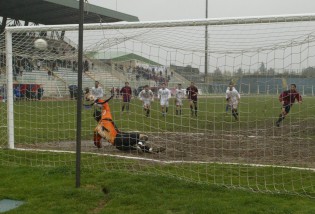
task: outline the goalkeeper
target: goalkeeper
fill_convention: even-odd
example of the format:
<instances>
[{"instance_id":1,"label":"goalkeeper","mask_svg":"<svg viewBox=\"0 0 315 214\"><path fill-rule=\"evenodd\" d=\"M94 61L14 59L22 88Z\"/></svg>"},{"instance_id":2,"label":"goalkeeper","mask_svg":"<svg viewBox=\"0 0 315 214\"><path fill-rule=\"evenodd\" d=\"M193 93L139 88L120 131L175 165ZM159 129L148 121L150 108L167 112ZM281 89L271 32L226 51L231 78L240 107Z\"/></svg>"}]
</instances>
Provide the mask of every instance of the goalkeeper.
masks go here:
<instances>
[{"instance_id":1,"label":"goalkeeper","mask_svg":"<svg viewBox=\"0 0 315 214\"><path fill-rule=\"evenodd\" d=\"M103 110L94 113L94 117L98 123L98 124L94 130L94 145L98 148L102 148L101 140L102 138L107 140L111 144L117 148L117 149L126 151L127 150L138 150L142 152L153 153L157 153L161 151L161 148L156 149L156 150L151 147L147 146L144 142L148 140L148 137L149 136L135 132L126 133L128 132L121 132L116 126L113 120L108 102L113 98L113 94L108 100L97 99L92 95L86 93L85 100L94 102L90 105L95 105L99 106Z\"/></svg>"}]
</instances>

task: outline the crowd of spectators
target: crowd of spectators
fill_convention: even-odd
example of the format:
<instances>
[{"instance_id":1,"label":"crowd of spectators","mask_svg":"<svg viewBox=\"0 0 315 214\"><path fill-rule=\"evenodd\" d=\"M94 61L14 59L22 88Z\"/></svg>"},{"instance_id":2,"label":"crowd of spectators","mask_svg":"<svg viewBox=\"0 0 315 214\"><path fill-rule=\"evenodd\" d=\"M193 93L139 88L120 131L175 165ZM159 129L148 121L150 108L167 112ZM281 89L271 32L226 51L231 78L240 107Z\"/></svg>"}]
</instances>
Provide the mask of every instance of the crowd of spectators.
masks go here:
<instances>
[{"instance_id":1,"label":"crowd of spectators","mask_svg":"<svg viewBox=\"0 0 315 214\"><path fill-rule=\"evenodd\" d=\"M44 90L42 86L38 84L16 84L18 85L14 85L14 97L17 99L25 98L31 100L41 100Z\"/></svg>"},{"instance_id":2,"label":"crowd of spectators","mask_svg":"<svg viewBox=\"0 0 315 214\"><path fill-rule=\"evenodd\" d=\"M136 80L139 81L141 77L142 78L146 80L151 80L155 81L156 85L159 85L163 83L167 83L171 80L171 76L168 72L166 68L162 70L164 70L164 72L155 68L146 68L139 66L138 66L134 68L131 68L133 73L137 74L136 75Z\"/></svg>"}]
</instances>

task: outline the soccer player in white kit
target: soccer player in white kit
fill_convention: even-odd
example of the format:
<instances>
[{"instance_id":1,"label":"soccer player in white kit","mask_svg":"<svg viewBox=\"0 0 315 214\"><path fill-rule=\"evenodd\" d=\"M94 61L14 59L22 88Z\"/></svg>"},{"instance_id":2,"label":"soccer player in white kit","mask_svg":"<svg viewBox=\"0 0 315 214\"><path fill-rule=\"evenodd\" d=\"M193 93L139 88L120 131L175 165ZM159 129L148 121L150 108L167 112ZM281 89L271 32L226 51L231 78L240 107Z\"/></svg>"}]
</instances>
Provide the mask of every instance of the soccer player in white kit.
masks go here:
<instances>
[{"instance_id":1,"label":"soccer player in white kit","mask_svg":"<svg viewBox=\"0 0 315 214\"><path fill-rule=\"evenodd\" d=\"M178 84L178 86L175 92L175 99L176 111L176 115L182 115L182 108L183 102L183 98L185 98L186 91L182 89L182 85L180 84Z\"/></svg>"},{"instance_id":2,"label":"soccer player in white kit","mask_svg":"<svg viewBox=\"0 0 315 214\"><path fill-rule=\"evenodd\" d=\"M240 95L238 91L234 88L232 84L230 84L229 88L230 89L226 91L226 99L231 108L232 112L232 114L237 122L238 119L238 114L237 110L240 99Z\"/></svg>"},{"instance_id":3,"label":"soccer player in white kit","mask_svg":"<svg viewBox=\"0 0 315 214\"><path fill-rule=\"evenodd\" d=\"M158 97L160 100L161 112L162 110L162 116L165 116L168 111L169 101L170 96L171 98L171 93L169 89L167 87L166 89L166 84L164 83L162 83L161 87L158 92Z\"/></svg>"},{"instance_id":4,"label":"soccer player in white kit","mask_svg":"<svg viewBox=\"0 0 315 214\"><path fill-rule=\"evenodd\" d=\"M96 99L102 98L100 99L102 99L104 95L103 93L103 89L99 86L99 82L97 81L95 81L95 87L92 87L91 92L91 93L95 98Z\"/></svg>"},{"instance_id":5,"label":"soccer player in white kit","mask_svg":"<svg viewBox=\"0 0 315 214\"><path fill-rule=\"evenodd\" d=\"M146 113L146 117L149 117L150 112L151 102L155 101L154 100L154 95L152 91L150 90L148 85L145 85L143 90L138 94L139 98L143 103L143 107Z\"/></svg>"},{"instance_id":6,"label":"soccer player in white kit","mask_svg":"<svg viewBox=\"0 0 315 214\"><path fill-rule=\"evenodd\" d=\"M231 107L229 103L229 100L225 100L227 101L225 109L226 114L228 114L228 112ZM230 90L230 85L233 85L233 90L234 88L235 90L234 85L231 81L228 87L227 86L226 92L227 94Z\"/></svg>"}]
</instances>

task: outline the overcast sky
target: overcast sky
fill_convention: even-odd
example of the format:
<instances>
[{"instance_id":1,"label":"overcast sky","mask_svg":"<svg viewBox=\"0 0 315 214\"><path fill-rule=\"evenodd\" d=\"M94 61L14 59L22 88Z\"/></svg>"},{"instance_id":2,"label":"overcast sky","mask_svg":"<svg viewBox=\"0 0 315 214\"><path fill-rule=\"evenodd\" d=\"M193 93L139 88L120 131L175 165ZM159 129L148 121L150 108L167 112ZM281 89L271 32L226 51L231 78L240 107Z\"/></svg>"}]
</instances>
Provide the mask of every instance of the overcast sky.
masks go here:
<instances>
[{"instance_id":1,"label":"overcast sky","mask_svg":"<svg viewBox=\"0 0 315 214\"><path fill-rule=\"evenodd\" d=\"M136 16L142 21L174 20L185 19L199 19L205 17L205 10L206 0L88 0L89 3L104 7L110 9ZM209 7L208 8L208 18L233 17L256 16L271 15L296 14L314 13L315 4L315 0L208 0Z\"/></svg>"},{"instance_id":2,"label":"overcast sky","mask_svg":"<svg viewBox=\"0 0 315 214\"><path fill-rule=\"evenodd\" d=\"M238 26L233 28L233 33L226 34L224 30L228 31L230 29L223 27L220 31L214 30L210 37L210 68L210 72L217 68L224 70L234 71L241 66L243 70L258 69L262 61L269 67L277 69L298 69L306 67L313 63L315 56L315 44L310 45L311 49L306 49L302 44L292 48L288 42L297 38L306 39L302 36L308 35L311 32L315 32L313 25L308 26L308 22L305 26L299 23L296 25L289 23L283 25L282 30L278 31L279 26L271 25L256 25L255 29L249 33L242 33L248 30L248 26ZM203 33L203 28L201 33L193 31L191 34L195 39L188 39L184 40L189 33L176 33L160 31L156 34L155 31L146 32L145 36L137 39L142 42L141 48L137 50L137 46L133 44L133 51L137 54L166 65L170 63L184 66L188 64L198 68L202 71L204 70L204 59L203 50L204 46ZM201 19L205 18L205 12L206 0L88 0L89 3L138 17L142 21L176 20L191 19ZM315 0L208 0L208 18L263 16L297 14L308 14L315 13ZM284 43L285 49L278 49L271 53L270 48ZM157 51L164 50L158 54L153 51L154 47L164 47ZM257 52L255 48L262 50L261 48L266 48L266 52ZM249 54L243 54L244 50L250 48ZM142 46L148 47L148 52L143 51ZM125 42L123 48L128 49L124 51L129 51ZM229 55L227 50L236 53ZM169 49L165 47L173 47L176 51ZM163 36L156 37L154 36L163 34ZM283 35L280 39L278 35ZM313 53L310 58L309 53ZM114 50L118 49L115 45ZM289 54L291 57L285 57ZM268 36L264 35L268 32Z\"/></svg>"}]
</instances>

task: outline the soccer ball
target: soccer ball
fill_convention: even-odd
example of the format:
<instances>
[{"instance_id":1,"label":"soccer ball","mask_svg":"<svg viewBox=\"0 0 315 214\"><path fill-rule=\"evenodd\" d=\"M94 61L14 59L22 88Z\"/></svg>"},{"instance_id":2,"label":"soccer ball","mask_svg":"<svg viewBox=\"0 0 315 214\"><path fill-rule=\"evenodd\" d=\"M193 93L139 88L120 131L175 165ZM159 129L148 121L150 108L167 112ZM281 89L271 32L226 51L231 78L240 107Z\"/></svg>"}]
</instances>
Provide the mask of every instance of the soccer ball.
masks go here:
<instances>
[{"instance_id":1,"label":"soccer ball","mask_svg":"<svg viewBox=\"0 0 315 214\"><path fill-rule=\"evenodd\" d=\"M88 93L85 97L85 100L88 101L94 101L95 99L95 97L93 95L89 94Z\"/></svg>"},{"instance_id":2,"label":"soccer ball","mask_svg":"<svg viewBox=\"0 0 315 214\"><path fill-rule=\"evenodd\" d=\"M42 50L46 50L48 46L48 44L46 40L42 39L38 39L34 41L34 47L37 49Z\"/></svg>"}]
</instances>

